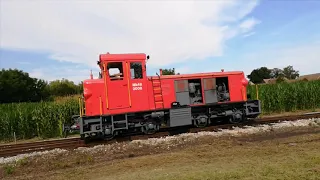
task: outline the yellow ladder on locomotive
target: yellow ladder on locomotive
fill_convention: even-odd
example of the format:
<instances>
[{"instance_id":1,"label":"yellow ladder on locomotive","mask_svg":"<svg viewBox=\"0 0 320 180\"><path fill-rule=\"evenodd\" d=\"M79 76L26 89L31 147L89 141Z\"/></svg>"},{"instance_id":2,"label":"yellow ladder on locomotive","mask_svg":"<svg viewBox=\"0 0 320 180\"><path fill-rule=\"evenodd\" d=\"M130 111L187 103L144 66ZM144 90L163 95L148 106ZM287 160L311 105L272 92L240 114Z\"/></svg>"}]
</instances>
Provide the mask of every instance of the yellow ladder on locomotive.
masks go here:
<instances>
[{"instance_id":1,"label":"yellow ladder on locomotive","mask_svg":"<svg viewBox=\"0 0 320 180\"><path fill-rule=\"evenodd\" d=\"M162 86L160 77L159 74L157 79L156 77L156 79L152 77L152 81L153 93L154 98L155 108L156 109L164 108L164 104L162 90Z\"/></svg>"}]
</instances>

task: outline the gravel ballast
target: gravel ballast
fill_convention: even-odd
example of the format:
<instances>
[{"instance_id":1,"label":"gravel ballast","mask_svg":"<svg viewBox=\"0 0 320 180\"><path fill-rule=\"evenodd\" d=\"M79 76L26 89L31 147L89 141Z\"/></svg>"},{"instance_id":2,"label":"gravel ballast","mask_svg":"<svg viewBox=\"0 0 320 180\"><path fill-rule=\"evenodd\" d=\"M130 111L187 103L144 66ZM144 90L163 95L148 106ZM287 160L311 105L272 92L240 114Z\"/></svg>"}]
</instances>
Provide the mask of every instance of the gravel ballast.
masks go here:
<instances>
[{"instance_id":1,"label":"gravel ballast","mask_svg":"<svg viewBox=\"0 0 320 180\"><path fill-rule=\"evenodd\" d=\"M71 151L78 153L88 153L93 154L99 152L104 152L123 149L129 149L132 147L153 146L157 146L165 145L169 150L171 146L177 146L177 145L193 141L200 137L207 136L217 137L224 136L231 136L238 137L244 135L256 134L257 133L274 131L287 128L294 127L320 126L320 118L313 119L305 119L294 121L285 121L277 123L259 125L257 126L246 126L241 128L237 127L231 130L225 129L221 129L221 131L215 132L210 132L186 133L173 136L169 136L161 138L152 138L144 140L135 140L130 142L110 144L108 145L99 145L92 147L86 148L84 146ZM26 154L21 154L16 156L4 158L2 156L0 159L0 164L13 163L25 158L37 157L42 156L40 157L58 156L64 153L73 153L69 151L64 149L56 149L52 150L39 152L34 152Z\"/></svg>"}]
</instances>

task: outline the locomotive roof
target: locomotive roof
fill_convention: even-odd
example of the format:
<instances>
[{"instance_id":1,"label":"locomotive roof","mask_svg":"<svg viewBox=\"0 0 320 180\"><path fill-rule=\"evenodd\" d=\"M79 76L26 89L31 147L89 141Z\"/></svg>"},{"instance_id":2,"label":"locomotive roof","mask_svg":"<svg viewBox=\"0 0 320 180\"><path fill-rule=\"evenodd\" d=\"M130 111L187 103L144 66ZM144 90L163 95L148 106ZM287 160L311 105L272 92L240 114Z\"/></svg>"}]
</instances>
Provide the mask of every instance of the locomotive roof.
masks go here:
<instances>
[{"instance_id":1,"label":"locomotive roof","mask_svg":"<svg viewBox=\"0 0 320 180\"><path fill-rule=\"evenodd\" d=\"M240 75L244 73L243 71L230 71L228 72L216 72L200 73L187 74L175 75L162 75L161 78L162 79L180 78L192 78L197 77L214 76L223 76L234 75L238 75L236 74ZM148 78L158 78L158 76L148 76Z\"/></svg>"},{"instance_id":2,"label":"locomotive roof","mask_svg":"<svg viewBox=\"0 0 320 180\"><path fill-rule=\"evenodd\" d=\"M102 61L113 61L130 60L128 61L133 60L146 60L147 57L145 53L135 53L119 54L113 54L107 53L105 54L100 54L99 58L101 62Z\"/></svg>"}]
</instances>

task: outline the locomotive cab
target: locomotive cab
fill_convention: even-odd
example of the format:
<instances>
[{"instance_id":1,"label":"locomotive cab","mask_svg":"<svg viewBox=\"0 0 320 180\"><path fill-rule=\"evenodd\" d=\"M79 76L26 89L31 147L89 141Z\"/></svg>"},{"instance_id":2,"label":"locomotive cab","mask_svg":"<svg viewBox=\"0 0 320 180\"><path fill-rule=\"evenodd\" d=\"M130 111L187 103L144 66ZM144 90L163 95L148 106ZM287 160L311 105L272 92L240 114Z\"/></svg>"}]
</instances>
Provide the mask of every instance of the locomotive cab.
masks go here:
<instances>
[{"instance_id":1,"label":"locomotive cab","mask_svg":"<svg viewBox=\"0 0 320 180\"><path fill-rule=\"evenodd\" d=\"M146 63L146 58L147 58L145 54L110 54L109 53L100 55L100 59L97 64L100 66L102 77L104 80L105 85L104 87L106 98L105 97L106 105L105 109L108 113L112 113L123 112L126 108L126 111L133 111L139 107L139 109L148 109L148 97L143 95L147 93L147 86Z\"/></svg>"}]
</instances>

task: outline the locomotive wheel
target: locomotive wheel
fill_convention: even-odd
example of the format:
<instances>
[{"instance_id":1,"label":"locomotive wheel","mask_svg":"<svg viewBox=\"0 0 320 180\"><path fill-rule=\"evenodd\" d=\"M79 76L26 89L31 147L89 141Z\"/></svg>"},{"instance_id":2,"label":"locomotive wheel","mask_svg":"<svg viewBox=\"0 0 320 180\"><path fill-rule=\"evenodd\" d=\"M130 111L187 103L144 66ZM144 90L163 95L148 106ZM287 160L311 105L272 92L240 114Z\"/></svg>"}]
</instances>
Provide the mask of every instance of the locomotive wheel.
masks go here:
<instances>
[{"instance_id":1,"label":"locomotive wheel","mask_svg":"<svg viewBox=\"0 0 320 180\"><path fill-rule=\"evenodd\" d=\"M115 136L115 132L108 128L108 129L105 130L106 135L105 133L104 136L104 138L103 136L104 140L110 140L114 138Z\"/></svg>"},{"instance_id":2,"label":"locomotive wheel","mask_svg":"<svg viewBox=\"0 0 320 180\"><path fill-rule=\"evenodd\" d=\"M204 115L201 115L197 117L194 119L194 125L199 128L202 128L207 126L208 124L208 117Z\"/></svg>"},{"instance_id":3,"label":"locomotive wheel","mask_svg":"<svg viewBox=\"0 0 320 180\"><path fill-rule=\"evenodd\" d=\"M111 140L115 137L115 136L114 132L113 134L105 135L104 136L104 140L108 140L106 141Z\"/></svg>"},{"instance_id":4,"label":"locomotive wheel","mask_svg":"<svg viewBox=\"0 0 320 180\"><path fill-rule=\"evenodd\" d=\"M242 116L241 112L236 112L236 113L232 115L229 119L229 122L231 123L238 124L236 123L241 123L243 120L243 116L242 118L243 114Z\"/></svg>"},{"instance_id":5,"label":"locomotive wheel","mask_svg":"<svg viewBox=\"0 0 320 180\"><path fill-rule=\"evenodd\" d=\"M159 129L159 125L158 125L154 122L148 122L143 126L142 127L142 131L143 133L148 135L155 134Z\"/></svg>"}]
</instances>

